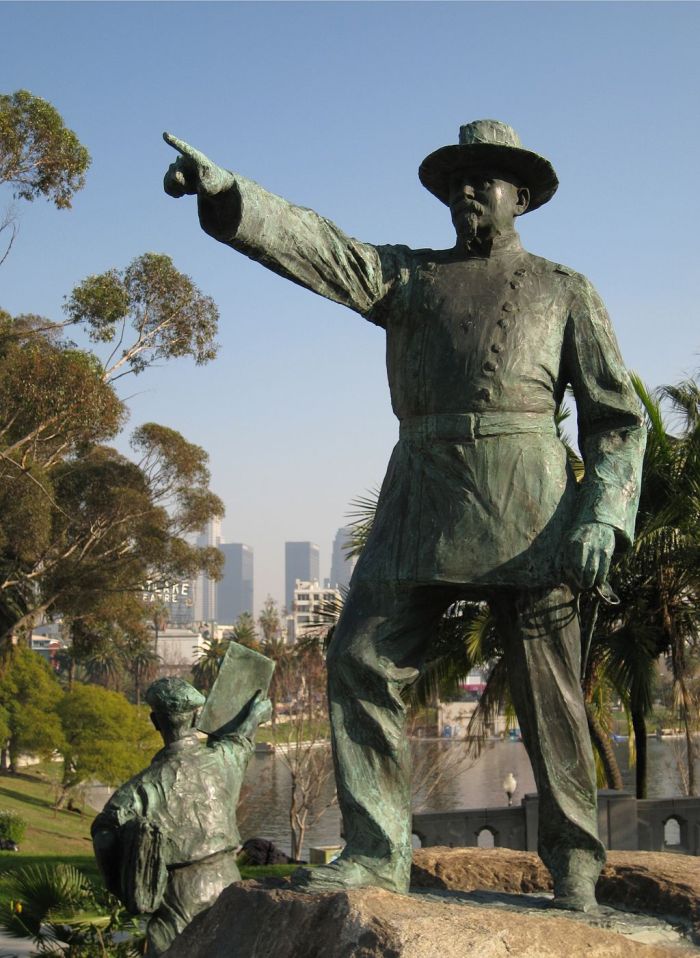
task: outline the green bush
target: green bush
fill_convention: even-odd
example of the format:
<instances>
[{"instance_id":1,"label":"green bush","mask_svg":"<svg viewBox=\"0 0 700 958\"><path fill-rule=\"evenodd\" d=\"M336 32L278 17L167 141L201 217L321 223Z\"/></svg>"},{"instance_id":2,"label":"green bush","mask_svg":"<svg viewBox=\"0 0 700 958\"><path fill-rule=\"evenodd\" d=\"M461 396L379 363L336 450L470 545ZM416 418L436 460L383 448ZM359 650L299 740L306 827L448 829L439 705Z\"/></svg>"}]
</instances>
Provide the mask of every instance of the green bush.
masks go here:
<instances>
[{"instance_id":1,"label":"green bush","mask_svg":"<svg viewBox=\"0 0 700 958\"><path fill-rule=\"evenodd\" d=\"M0 840L4 840L13 842L19 845L25 833L27 827L27 823L21 816L14 812L5 810L0 810Z\"/></svg>"}]
</instances>

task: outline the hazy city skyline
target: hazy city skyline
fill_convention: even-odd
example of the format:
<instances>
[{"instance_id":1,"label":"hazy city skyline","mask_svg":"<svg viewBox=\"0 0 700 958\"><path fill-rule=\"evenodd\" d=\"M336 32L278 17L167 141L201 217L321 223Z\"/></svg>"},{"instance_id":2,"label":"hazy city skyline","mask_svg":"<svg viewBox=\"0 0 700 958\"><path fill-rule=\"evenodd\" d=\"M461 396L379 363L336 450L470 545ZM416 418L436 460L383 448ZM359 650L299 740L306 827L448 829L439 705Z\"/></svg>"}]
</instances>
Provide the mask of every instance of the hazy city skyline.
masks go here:
<instances>
[{"instance_id":1,"label":"hazy city skyline","mask_svg":"<svg viewBox=\"0 0 700 958\"><path fill-rule=\"evenodd\" d=\"M312 207L361 240L438 248L453 244L449 211L419 185L416 168L428 153L457 139L459 123L491 116L514 125L526 146L550 158L562 184L551 204L523 218L519 228L525 248L590 276L610 311L626 363L652 387L691 375L698 369L697 226L700 200L694 187L700 145L698 36L700 5L684 3L42 3L3 3L2 91L25 88L50 100L93 155L86 186L65 213L42 201L17 204L21 230L0 272L0 306L12 313L38 313L60 320L63 298L85 276L125 265L146 251L164 252L220 306L220 351L215 361L200 368L183 359L120 381L120 392L130 400L131 420L118 448L128 453L128 430L151 420L174 428L209 452L213 489L227 505L221 531L224 541L249 543L255 550L255 595L258 608L268 594L284 598L284 541L306 540L319 543L325 577L335 531L346 522L351 500L380 484L398 432L386 385L383 333L356 315L273 275L200 232L193 198L174 201L162 192L162 176L173 155L160 137L165 128L294 203ZM8 189L0 193L0 212L12 201Z\"/></svg>"},{"instance_id":2,"label":"hazy city skyline","mask_svg":"<svg viewBox=\"0 0 700 958\"><path fill-rule=\"evenodd\" d=\"M318 545L307 540L282 543L285 555L285 578L276 592L269 592L262 596L255 591L254 548L251 544L227 542L222 534L220 518L213 518L196 538L197 545L218 547L224 556L223 577L217 583L201 574L192 584L191 621L215 621L220 624L231 624L244 612L251 612L256 618L269 594L277 603L280 610L292 611L292 595L297 581L317 582L323 590L327 580L331 588L348 584L354 561L345 559L344 550L350 528L346 526L337 530L327 560ZM321 574L328 569L328 575Z\"/></svg>"}]
</instances>

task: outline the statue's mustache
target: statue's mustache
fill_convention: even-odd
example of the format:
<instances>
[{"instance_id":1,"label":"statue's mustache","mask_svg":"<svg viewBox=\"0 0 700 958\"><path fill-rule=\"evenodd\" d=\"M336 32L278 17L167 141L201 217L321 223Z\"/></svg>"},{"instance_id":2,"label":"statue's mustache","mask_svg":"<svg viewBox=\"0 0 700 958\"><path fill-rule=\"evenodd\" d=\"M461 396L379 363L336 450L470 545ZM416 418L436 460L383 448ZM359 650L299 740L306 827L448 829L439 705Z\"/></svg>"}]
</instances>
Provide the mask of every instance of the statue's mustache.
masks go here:
<instances>
[{"instance_id":1,"label":"statue's mustache","mask_svg":"<svg viewBox=\"0 0 700 958\"><path fill-rule=\"evenodd\" d=\"M484 212L484 209L483 205L474 200L464 199L454 206L454 212L460 214L482 216Z\"/></svg>"},{"instance_id":2,"label":"statue's mustache","mask_svg":"<svg viewBox=\"0 0 700 958\"><path fill-rule=\"evenodd\" d=\"M479 228L480 220L485 211L483 205L472 199L465 197L452 207L452 214L455 227L458 234L468 245L476 239Z\"/></svg>"}]
</instances>

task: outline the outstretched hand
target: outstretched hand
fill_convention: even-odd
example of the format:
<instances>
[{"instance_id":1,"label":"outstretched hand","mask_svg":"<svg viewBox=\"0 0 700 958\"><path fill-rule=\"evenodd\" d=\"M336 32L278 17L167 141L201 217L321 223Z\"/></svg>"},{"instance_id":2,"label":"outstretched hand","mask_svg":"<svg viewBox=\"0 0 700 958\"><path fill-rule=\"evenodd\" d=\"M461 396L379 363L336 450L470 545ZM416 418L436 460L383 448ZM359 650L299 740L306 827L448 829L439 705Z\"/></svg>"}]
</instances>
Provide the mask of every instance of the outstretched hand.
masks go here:
<instances>
[{"instance_id":1,"label":"outstretched hand","mask_svg":"<svg viewBox=\"0 0 700 958\"><path fill-rule=\"evenodd\" d=\"M615 547L615 534L612 527L603 523L592 522L582 524L574 529L565 545L562 560L562 569L565 579L578 590L587 591L597 586L602 587L606 581Z\"/></svg>"},{"instance_id":2,"label":"outstretched hand","mask_svg":"<svg viewBox=\"0 0 700 958\"><path fill-rule=\"evenodd\" d=\"M234 176L214 163L205 155L184 141L164 131L163 139L180 154L169 167L164 178L164 190L170 196L179 198L186 194L201 194L212 196L230 188L235 182Z\"/></svg>"}]
</instances>

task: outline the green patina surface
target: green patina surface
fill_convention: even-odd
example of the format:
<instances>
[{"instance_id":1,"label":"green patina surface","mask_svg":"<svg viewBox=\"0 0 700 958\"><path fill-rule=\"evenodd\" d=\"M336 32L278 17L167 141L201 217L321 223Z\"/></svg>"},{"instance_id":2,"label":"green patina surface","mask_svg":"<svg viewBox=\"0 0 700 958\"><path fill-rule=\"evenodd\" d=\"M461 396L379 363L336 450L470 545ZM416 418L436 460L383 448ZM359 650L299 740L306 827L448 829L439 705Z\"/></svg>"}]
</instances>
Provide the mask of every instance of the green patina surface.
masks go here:
<instances>
[{"instance_id":1,"label":"green patina surface","mask_svg":"<svg viewBox=\"0 0 700 958\"><path fill-rule=\"evenodd\" d=\"M385 331L388 380L400 431L383 484L370 537L358 563L328 655L329 692L337 785L347 846L340 860L299 880L311 889L368 883L405 891L410 869L409 759L405 733L404 690L419 674L440 616L455 600L466 597L489 601L497 617L508 661L512 695L540 794L540 853L553 874L558 905L588 908L605 852L597 837L594 769L579 679L580 633L574 593L604 584L615 545L628 546L633 534L645 438L639 408L603 304L588 280L572 269L525 252L514 228L515 218L550 200L558 182L551 163L524 147L511 127L489 119L462 126L459 143L431 153L419 168L420 181L450 209L457 239L453 249L439 251L359 242L311 210L295 206L243 176L226 171L181 140L164 136L180 155L165 174L165 190L174 197L197 194L200 223L208 234L285 278L353 310ZM575 397L585 479L577 486L553 420L569 385Z\"/></svg>"}]
</instances>

